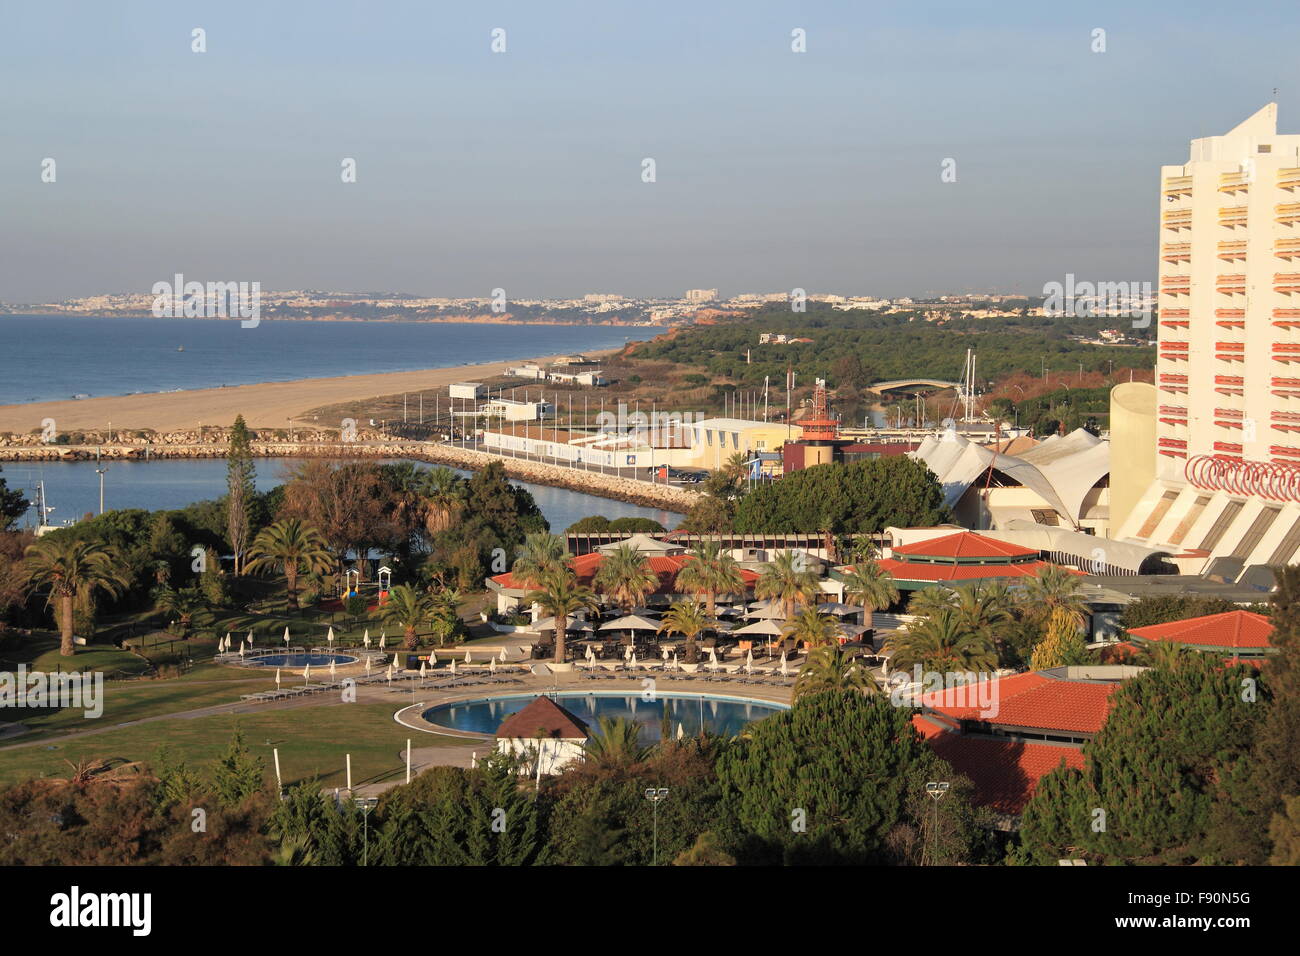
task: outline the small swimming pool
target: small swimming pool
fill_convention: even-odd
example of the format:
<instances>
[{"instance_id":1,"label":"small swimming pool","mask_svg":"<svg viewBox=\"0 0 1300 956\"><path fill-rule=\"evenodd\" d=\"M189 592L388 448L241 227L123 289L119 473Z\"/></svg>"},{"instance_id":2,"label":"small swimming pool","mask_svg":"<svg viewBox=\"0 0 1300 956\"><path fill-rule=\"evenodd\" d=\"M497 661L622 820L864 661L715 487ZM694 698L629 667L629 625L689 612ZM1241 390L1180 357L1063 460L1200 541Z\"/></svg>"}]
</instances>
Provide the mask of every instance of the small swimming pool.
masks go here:
<instances>
[{"instance_id":1,"label":"small swimming pool","mask_svg":"<svg viewBox=\"0 0 1300 956\"><path fill-rule=\"evenodd\" d=\"M594 735L599 717L630 719L638 723L640 739L648 744L659 740L665 710L670 720L672 735L677 736L679 726L686 737L698 734L702 729L715 734L734 735L749 723L788 709L785 704L713 695L658 693L654 701L645 701L640 692L566 692L551 696L567 710L586 722ZM491 737L506 718L527 706L536 694L491 697L435 706L423 712L424 719L437 726Z\"/></svg>"},{"instance_id":2,"label":"small swimming pool","mask_svg":"<svg viewBox=\"0 0 1300 956\"><path fill-rule=\"evenodd\" d=\"M301 668L309 665L313 667L327 667L332 663L339 665L353 664L359 659L355 656L341 653L320 653L291 652L260 655L248 658L242 663L246 666L259 667Z\"/></svg>"}]
</instances>

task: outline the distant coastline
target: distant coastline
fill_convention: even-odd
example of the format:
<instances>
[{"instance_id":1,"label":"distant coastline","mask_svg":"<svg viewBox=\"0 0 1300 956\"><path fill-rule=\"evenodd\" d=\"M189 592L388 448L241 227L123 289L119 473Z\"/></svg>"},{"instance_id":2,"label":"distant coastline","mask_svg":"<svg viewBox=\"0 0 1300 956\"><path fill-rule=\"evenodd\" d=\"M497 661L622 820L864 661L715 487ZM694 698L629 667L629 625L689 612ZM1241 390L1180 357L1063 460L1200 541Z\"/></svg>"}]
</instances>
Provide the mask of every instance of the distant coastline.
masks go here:
<instances>
[{"instance_id":1,"label":"distant coastline","mask_svg":"<svg viewBox=\"0 0 1300 956\"><path fill-rule=\"evenodd\" d=\"M318 322L372 324L380 323L389 324L403 323L424 324L474 324L508 326L587 326L641 328L671 326L671 322L601 320L586 321L549 317L530 319L517 318L508 313L501 315L453 315L417 316L396 314L377 317L362 317L340 314L313 316L291 315L279 315L272 311L262 315L262 321ZM117 311L110 313L35 309L27 311L0 312L0 319L41 317L78 318L102 320L127 319L155 319L148 311ZM195 321L238 322L239 317L195 317Z\"/></svg>"}]
</instances>

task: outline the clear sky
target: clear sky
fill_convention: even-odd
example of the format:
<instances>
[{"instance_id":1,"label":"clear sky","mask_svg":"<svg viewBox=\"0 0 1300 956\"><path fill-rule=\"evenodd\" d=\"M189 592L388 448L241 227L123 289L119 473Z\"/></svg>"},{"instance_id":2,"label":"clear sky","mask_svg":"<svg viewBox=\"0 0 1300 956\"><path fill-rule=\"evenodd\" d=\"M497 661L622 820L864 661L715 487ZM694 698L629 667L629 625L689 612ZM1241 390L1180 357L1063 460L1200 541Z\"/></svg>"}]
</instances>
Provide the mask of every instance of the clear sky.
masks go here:
<instances>
[{"instance_id":1,"label":"clear sky","mask_svg":"<svg viewBox=\"0 0 1300 956\"><path fill-rule=\"evenodd\" d=\"M601 291L650 296L716 286L724 293L789 290L896 295L943 291L1035 291L1070 272L1085 280L1151 279L1155 271L1159 165L1185 161L1190 138L1223 133L1278 94L1281 132L1300 132L1300 2L844 2L537 0L522 2L72 2L0 2L0 301L29 302L106 292L142 292L176 272L201 281L260 280L264 289L312 288L478 297L502 286L513 299ZM206 29L207 53L191 53L192 28ZM357 183L340 182L343 158L357 160ZM792 29L807 30L807 53L791 53ZM491 30L505 28L507 53L491 53ZM56 159L56 183L40 182L44 158ZM657 182L641 182L644 157L656 160ZM956 160L957 182L940 181L944 159ZM1093 29L1106 30L1106 53L1092 53Z\"/></svg>"}]
</instances>

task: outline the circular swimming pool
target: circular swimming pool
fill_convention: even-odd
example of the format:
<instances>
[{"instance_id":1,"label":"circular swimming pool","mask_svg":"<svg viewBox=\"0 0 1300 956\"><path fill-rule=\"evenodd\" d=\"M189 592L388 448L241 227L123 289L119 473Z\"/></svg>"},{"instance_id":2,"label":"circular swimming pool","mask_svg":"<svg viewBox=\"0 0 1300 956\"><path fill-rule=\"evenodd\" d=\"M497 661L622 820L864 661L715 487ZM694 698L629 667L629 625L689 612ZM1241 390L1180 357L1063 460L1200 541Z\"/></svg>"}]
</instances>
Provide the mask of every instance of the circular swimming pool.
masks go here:
<instances>
[{"instance_id":1,"label":"circular swimming pool","mask_svg":"<svg viewBox=\"0 0 1300 956\"><path fill-rule=\"evenodd\" d=\"M332 663L339 665L353 664L359 659L355 656L341 653L323 653L290 652L267 654L250 657L243 661L244 666L263 667L301 668L308 665L315 667L327 667Z\"/></svg>"},{"instance_id":2,"label":"circular swimming pool","mask_svg":"<svg viewBox=\"0 0 1300 956\"><path fill-rule=\"evenodd\" d=\"M640 739L647 743L659 740L665 710L668 714L672 735L677 736L679 726L684 735L693 736L702 729L714 734L735 735L747 724L787 709L786 704L714 695L659 693L654 701L646 701L639 692L566 692L550 696L567 710L587 723L592 733L598 732L597 718L624 718L638 723ZM487 736L493 735L506 718L527 706L538 695L528 694L476 699L441 705L425 710L422 715L426 721L439 727Z\"/></svg>"}]
</instances>

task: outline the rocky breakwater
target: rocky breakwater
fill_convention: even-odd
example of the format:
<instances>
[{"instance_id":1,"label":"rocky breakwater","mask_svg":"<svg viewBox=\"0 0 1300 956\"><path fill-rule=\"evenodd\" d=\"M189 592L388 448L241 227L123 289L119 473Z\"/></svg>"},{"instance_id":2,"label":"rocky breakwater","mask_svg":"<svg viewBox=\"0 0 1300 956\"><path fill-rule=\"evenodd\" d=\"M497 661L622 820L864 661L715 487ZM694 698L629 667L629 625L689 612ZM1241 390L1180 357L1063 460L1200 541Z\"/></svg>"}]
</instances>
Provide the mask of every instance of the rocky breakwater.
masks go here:
<instances>
[{"instance_id":1,"label":"rocky breakwater","mask_svg":"<svg viewBox=\"0 0 1300 956\"><path fill-rule=\"evenodd\" d=\"M249 445L253 456L260 458L323 458L344 459L369 458L418 460L474 471L501 460L508 475L518 479L684 514L699 499L696 491L538 462L496 456L484 452L432 442L387 440L367 432L359 432L357 441L341 442L335 432L322 432L285 439L256 437ZM228 436L214 433L173 433L144 436L112 436L115 440L101 443L42 442L33 435L0 437L0 461L51 461L189 459L225 458L228 451Z\"/></svg>"}]
</instances>

